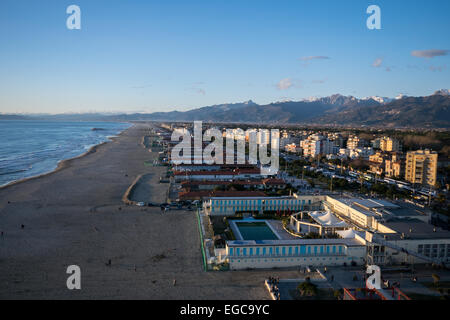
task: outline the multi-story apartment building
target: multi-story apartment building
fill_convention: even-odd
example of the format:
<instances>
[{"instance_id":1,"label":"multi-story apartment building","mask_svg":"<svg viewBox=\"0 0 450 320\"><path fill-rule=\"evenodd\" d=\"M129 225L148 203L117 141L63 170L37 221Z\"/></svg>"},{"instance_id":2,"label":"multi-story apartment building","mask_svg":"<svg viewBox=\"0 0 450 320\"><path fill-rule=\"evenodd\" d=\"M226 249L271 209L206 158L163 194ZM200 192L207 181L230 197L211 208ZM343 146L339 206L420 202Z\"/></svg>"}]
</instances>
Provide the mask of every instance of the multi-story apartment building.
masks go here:
<instances>
[{"instance_id":1,"label":"multi-story apartment building","mask_svg":"<svg viewBox=\"0 0 450 320\"><path fill-rule=\"evenodd\" d=\"M381 175L384 173L385 166L385 162L388 158L388 155L384 153L380 152L376 152L375 154L369 156L370 166L370 171L374 173L374 174Z\"/></svg>"},{"instance_id":2,"label":"multi-story apartment building","mask_svg":"<svg viewBox=\"0 0 450 320\"><path fill-rule=\"evenodd\" d=\"M388 137L382 137L380 140L380 146L379 146L382 151L389 152L401 151L401 147L400 142L396 139Z\"/></svg>"},{"instance_id":3,"label":"multi-story apartment building","mask_svg":"<svg viewBox=\"0 0 450 320\"><path fill-rule=\"evenodd\" d=\"M320 154L324 154L325 155L333 153L334 143L330 141L322 135L315 134L310 136L305 140L301 141L300 145L303 149L303 155L306 157L314 157Z\"/></svg>"},{"instance_id":4,"label":"multi-story apartment building","mask_svg":"<svg viewBox=\"0 0 450 320\"><path fill-rule=\"evenodd\" d=\"M344 147L344 140L341 134L337 133L328 133L328 138L333 144L334 142L334 146L341 148Z\"/></svg>"},{"instance_id":5,"label":"multi-story apartment building","mask_svg":"<svg viewBox=\"0 0 450 320\"><path fill-rule=\"evenodd\" d=\"M392 154L391 152L391 157L385 160L385 176L388 177L400 177L404 176L405 170L404 159L405 161L404 154L400 152L393 152Z\"/></svg>"},{"instance_id":6,"label":"multi-story apartment building","mask_svg":"<svg viewBox=\"0 0 450 320\"><path fill-rule=\"evenodd\" d=\"M438 155L437 152L426 149L425 150L409 151L406 156L405 179L406 180L414 184L418 184L432 186L436 186L437 166Z\"/></svg>"},{"instance_id":7,"label":"multi-story apartment building","mask_svg":"<svg viewBox=\"0 0 450 320\"><path fill-rule=\"evenodd\" d=\"M364 141L359 138L359 137L354 135L350 135L347 141L347 149L352 150L353 150L359 147L363 147L364 145Z\"/></svg>"},{"instance_id":8,"label":"multi-story apartment building","mask_svg":"<svg viewBox=\"0 0 450 320\"><path fill-rule=\"evenodd\" d=\"M298 148L296 144L294 143L290 144L288 144L284 145L284 149L286 152L290 152L295 153L301 150L301 148Z\"/></svg>"}]
</instances>

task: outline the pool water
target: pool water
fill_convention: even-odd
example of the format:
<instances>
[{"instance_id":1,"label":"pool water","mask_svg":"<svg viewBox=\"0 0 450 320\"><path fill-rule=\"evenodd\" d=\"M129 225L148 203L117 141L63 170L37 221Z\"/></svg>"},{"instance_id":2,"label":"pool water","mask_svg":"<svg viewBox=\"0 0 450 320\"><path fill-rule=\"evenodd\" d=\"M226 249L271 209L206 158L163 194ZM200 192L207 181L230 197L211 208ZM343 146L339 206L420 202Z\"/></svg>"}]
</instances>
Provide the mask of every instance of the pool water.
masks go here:
<instances>
[{"instance_id":1,"label":"pool water","mask_svg":"<svg viewBox=\"0 0 450 320\"><path fill-rule=\"evenodd\" d=\"M243 240L278 240L278 238L266 223L267 222L236 222L236 225L240 232L242 236Z\"/></svg>"}]
</instances>

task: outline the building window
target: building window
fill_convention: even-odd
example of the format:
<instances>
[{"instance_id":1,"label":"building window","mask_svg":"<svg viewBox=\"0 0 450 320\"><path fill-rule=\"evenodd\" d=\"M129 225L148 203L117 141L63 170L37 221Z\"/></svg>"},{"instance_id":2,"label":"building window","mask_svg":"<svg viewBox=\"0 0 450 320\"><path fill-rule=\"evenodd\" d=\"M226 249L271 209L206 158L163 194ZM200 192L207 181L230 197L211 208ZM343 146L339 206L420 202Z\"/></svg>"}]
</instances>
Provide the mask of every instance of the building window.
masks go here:
<instances>
[{"instance_id":1,"label":"building window","mask_svg":"<svg viewBox=\"0 0 450 320\"><path fill-rule=\"evenodd\" d=\"M229 255L232 256L233 256L233 248L229 248Z\"/></svg>"},{"instance_id":2,"label":"building window","mask_svg":"<svg viewBox=\"0 0 450 320\"><path fill-rule=\"evenodd\" d=\"M423 245L418 245L418 253L421 254L423 253Z\"/></svg>"},{"instance_id":3,"label":"building window","mask_svg":"<svg viewBox=\"0 0 450 320\"><path fill-rule=\"evenodd\" d=\"M247 248L243 248L243 256L246 256L247 254Z\"/></svg>"}]
</instances>

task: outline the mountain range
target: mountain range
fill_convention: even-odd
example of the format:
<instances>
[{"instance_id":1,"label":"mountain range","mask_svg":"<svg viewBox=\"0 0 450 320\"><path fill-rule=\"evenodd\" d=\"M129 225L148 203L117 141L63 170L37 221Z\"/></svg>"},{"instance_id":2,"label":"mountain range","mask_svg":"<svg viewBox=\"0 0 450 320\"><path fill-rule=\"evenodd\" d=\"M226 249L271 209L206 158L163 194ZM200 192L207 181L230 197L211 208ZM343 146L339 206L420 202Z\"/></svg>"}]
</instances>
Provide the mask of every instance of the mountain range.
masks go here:
<instances>
[{"instance_id":1,"label":"mountain range","mask_svg":"<svg viewBox=\"0 0 450 320\"><path fill-rule=\"evenodd\" d=\"M310 98L299 101L290 101L276 102L265 105L260 105L250 100L242 103L222 104L204 107L182 112L178 111L164 112L106 115L102 114L75 114L53 115L0 115L0 119L42 119L65 120L96 120L119 121L144 120L163 121L189 121L200 120L208 122L259 123L324 125L341 126L362 126L381 127L450 128L450 93L448 89L442 89L429 96L421 97L411 97L402 95L392 98L374 96L360 99L352 96L346 96L338 94L320 98Z\"/></svg>"}]
</instances>

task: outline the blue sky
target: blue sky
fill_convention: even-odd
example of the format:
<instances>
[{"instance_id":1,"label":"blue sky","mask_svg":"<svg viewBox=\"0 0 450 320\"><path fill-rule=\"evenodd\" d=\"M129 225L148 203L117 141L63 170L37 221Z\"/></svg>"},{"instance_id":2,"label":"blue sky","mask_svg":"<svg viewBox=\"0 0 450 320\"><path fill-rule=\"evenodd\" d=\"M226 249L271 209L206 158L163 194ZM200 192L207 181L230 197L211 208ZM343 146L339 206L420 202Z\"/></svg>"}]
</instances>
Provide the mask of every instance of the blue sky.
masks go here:
<instances>
[{"instance_id":1,"label":"blue sky","mask_svg":"<svg viewBox=\"0 0 450 320\"><path fill-rule=\"evenodd\" d=\"M39 1L1 0L0 8L0 113L43 112L52 113L97 111L106 112L143 112L185 110L208 105L249 100L262 104L287 99L298 100L312 96L324 96L336 93L361 97L376 95L393 97L401 93L411 95L428 95L438 89L450 87L450 51L450 1L378 1L347 0L343 1L280 1L246 0L204 1L70 0ZM66 25L66 7L76 3L81 9L81 30L67 30ZM381 7L381 30L370 30L366 28L367 8L371 3Z\"/></svg>"}]
</instances>

